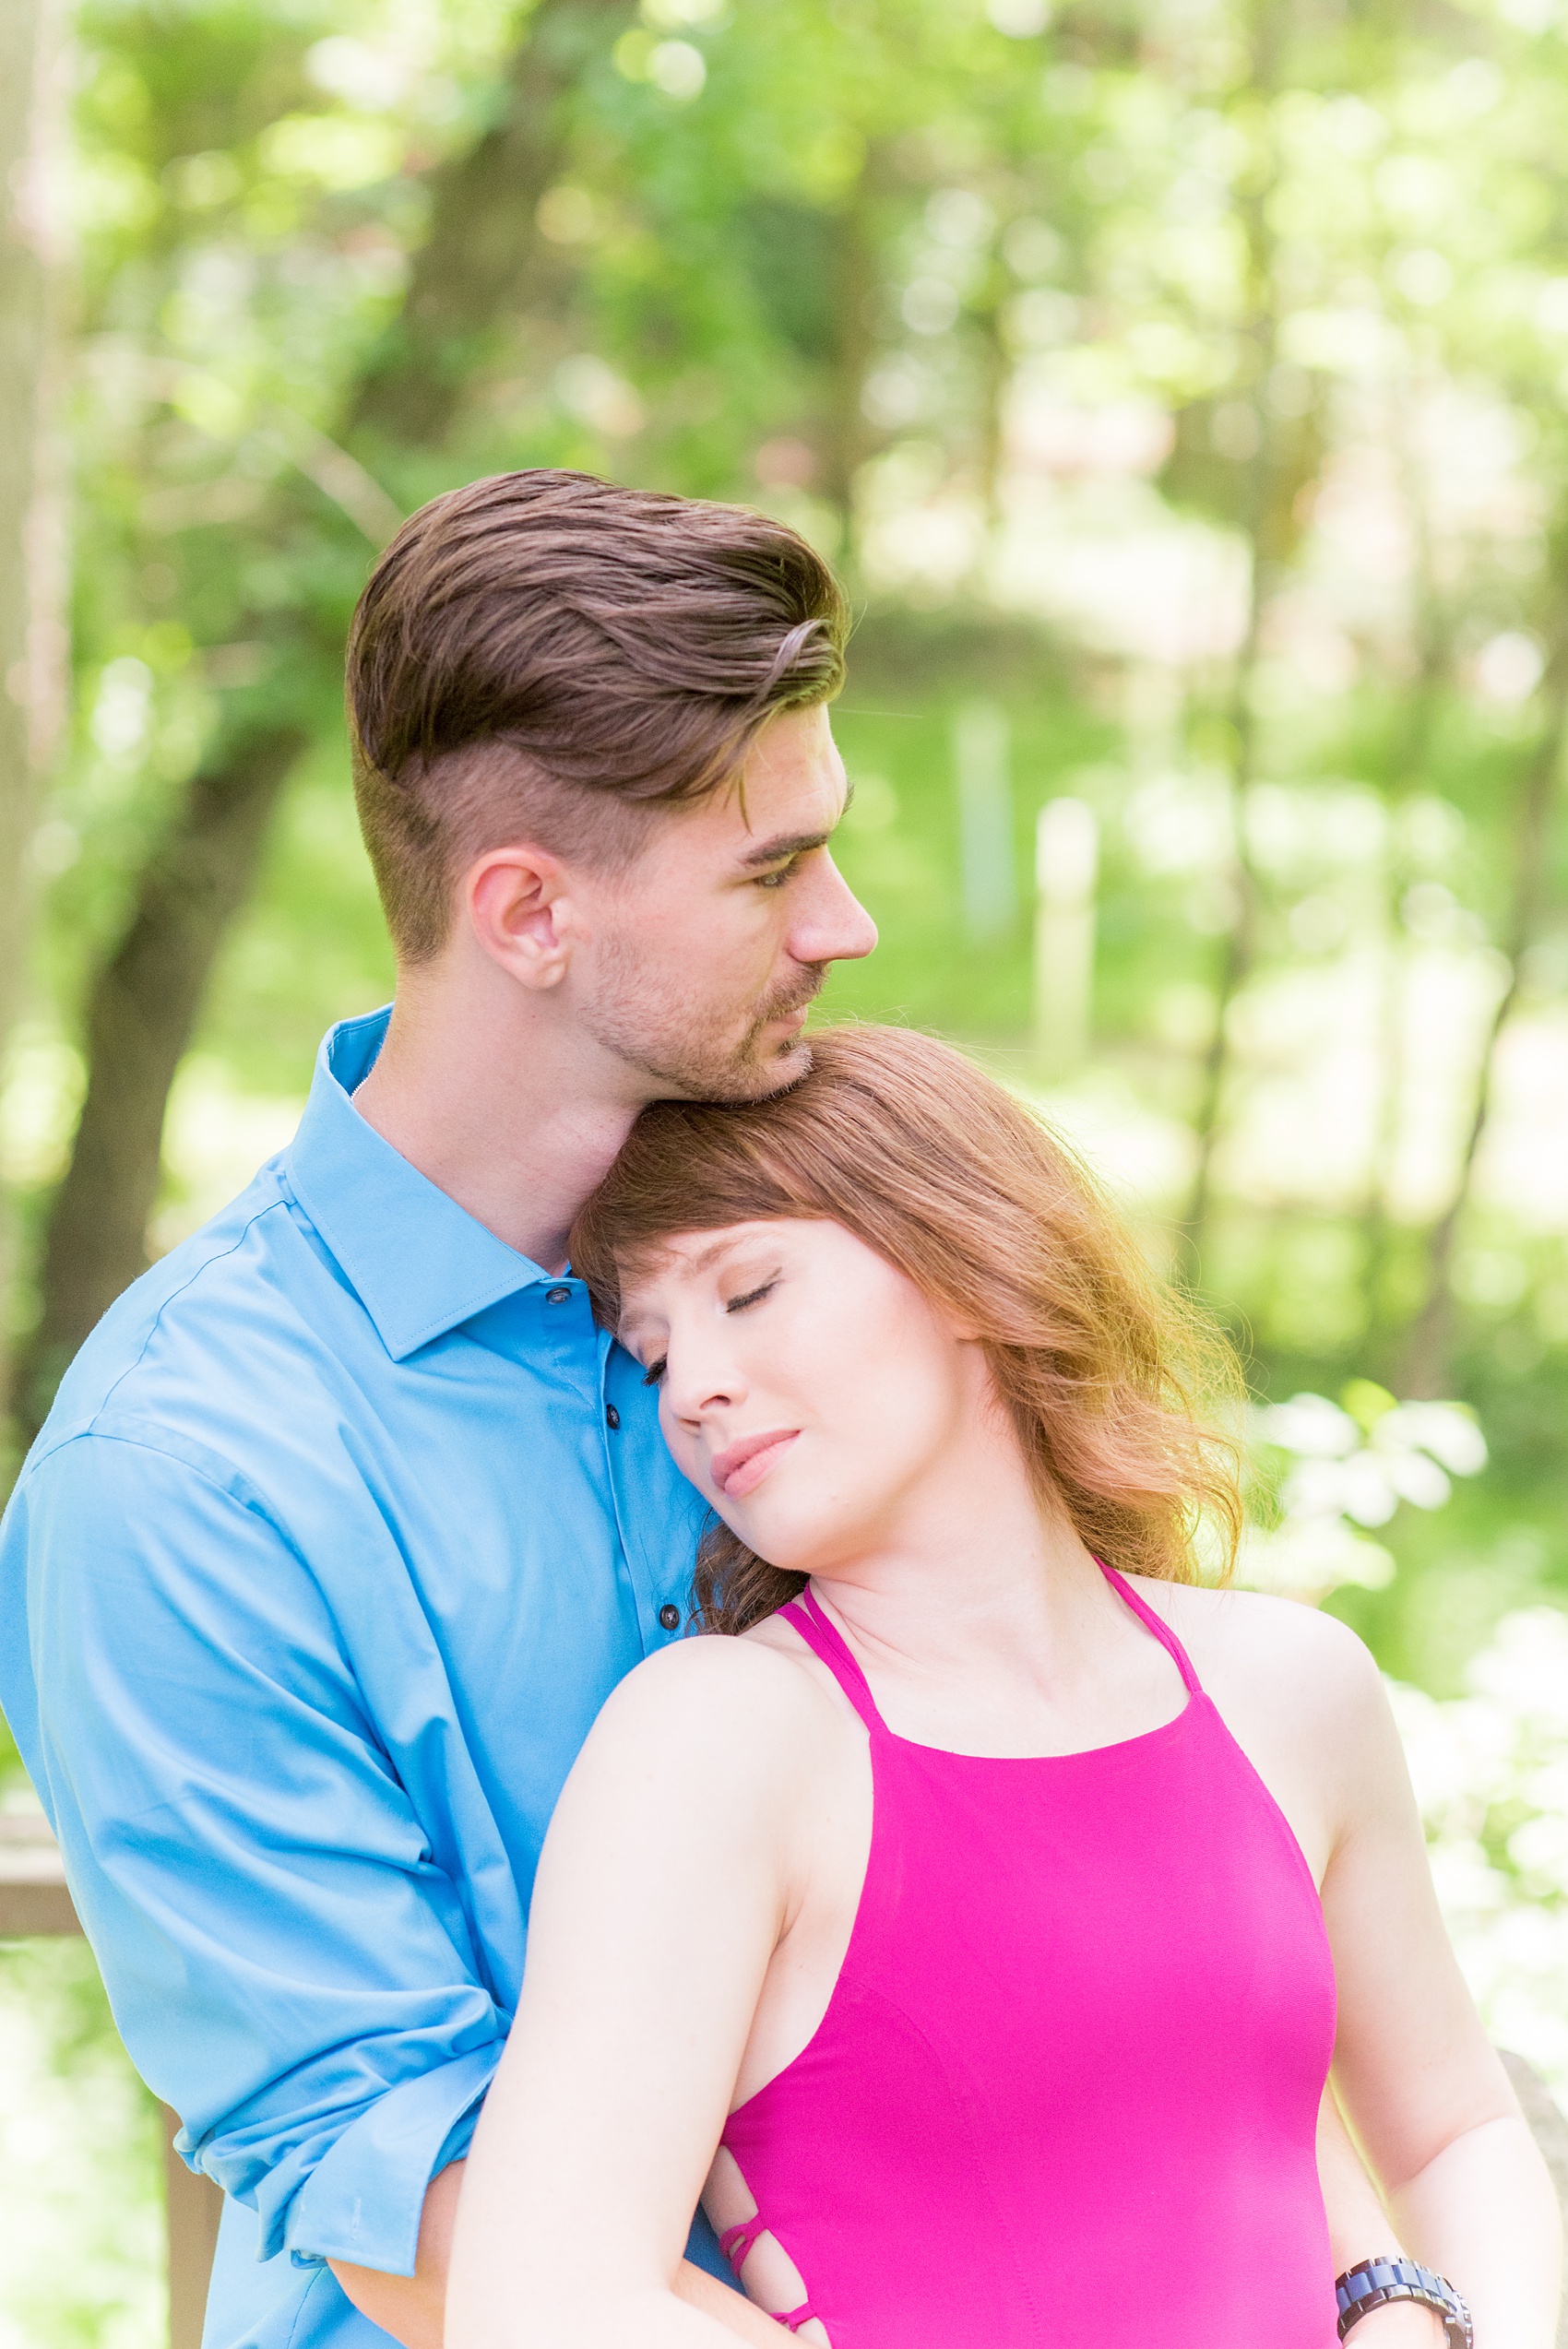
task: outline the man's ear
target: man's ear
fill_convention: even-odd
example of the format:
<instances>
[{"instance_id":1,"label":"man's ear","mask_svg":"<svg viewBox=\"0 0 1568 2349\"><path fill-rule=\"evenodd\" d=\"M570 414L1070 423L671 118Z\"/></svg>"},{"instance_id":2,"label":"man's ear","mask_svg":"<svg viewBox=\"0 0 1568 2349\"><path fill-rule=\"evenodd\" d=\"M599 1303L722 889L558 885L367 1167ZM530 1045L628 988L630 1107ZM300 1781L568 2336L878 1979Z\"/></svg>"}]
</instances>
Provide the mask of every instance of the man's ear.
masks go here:
<instances>
[{"instance_id":1,"label":"man's ear","mask_svg":"<svg viewBox=\"0 0 1568 2349\"><path fill-rule=\"evenodd\" d=\"M565 976L576 926L565 871L559 858L533 845L520 844L492 849L474 862L462 882L463 907L472 931L484 952L521 984L540 991L556 987Z\"/></svg>"}]
</instances>

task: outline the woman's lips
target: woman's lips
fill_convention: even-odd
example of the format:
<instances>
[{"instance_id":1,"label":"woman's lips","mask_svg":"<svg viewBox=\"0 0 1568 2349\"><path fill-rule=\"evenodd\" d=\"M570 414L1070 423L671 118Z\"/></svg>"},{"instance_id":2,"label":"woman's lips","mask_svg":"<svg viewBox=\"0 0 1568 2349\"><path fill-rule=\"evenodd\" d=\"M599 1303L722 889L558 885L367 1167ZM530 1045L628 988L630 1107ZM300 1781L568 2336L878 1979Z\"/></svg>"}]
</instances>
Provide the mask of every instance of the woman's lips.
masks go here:
<instances>
[{"instance_id":1,"label":"woman's lips","mask_svg":"<svg viewBox=\"0 0 1568 2349\"><path fill-rule=\"evenodd\" d=\"M738 1440L713 1457L709 1472L717 1488L729 1498L742 1498L758 1485L785 1450L796 1440L800 1430L784 1430L768 1431Z\"/></svg>"}]
</instances>

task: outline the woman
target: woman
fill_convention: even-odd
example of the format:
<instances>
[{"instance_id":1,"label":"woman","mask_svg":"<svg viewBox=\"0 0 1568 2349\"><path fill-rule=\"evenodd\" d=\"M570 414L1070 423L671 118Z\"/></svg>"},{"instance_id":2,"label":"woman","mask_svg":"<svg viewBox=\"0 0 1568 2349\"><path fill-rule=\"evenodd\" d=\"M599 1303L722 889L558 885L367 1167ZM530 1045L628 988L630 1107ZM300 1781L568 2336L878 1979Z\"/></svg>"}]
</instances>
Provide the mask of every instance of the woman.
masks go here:
<instances>
[{"instance_id":1,"label":"woman","mask_svg":"<svg viewBox=\"0 0 1568 2349\"><path fill-rule=\"evenodd\" d=\"M910 1033L862 1028L816 1038L813 1072L787 1096L736 1109L666 1103L647 1109L574 1235L574 1263L659 1393L666 1439L720 1517L697 1570L698 1637L651 1657L612 1697L564 1791L538 1875L522 2004L464 2183L449 2304L452 2349L719 2349L731 2327L682 2300L674 2279L698 2191L765 2322L737 2301L734 2331L861 2349L1331 2349L1337 2272L1404 2248L1470 2301L1479 2349L1550 2349L1557 2294L1557 2209L1544 2169L1446 1945L1397 1742L1371 1658L1337 1621L1285 1602L1195 1585L1194 1534L1233 1543L1239 1513L1231 1463L1195 1413L1218 1358L1075 1162L1022 1109L953 1050ZM1459 2308L1398 2271L1393 2302L1354 2277L1356 2349L1463 2339ZM1384 2190L1388 2218L1359 2186L1324 2088L1332 2057L1335 2090ZM1326 2217L1315 2149L1321 2106L1339 2189Z\"/></svg>"}]
</instances>

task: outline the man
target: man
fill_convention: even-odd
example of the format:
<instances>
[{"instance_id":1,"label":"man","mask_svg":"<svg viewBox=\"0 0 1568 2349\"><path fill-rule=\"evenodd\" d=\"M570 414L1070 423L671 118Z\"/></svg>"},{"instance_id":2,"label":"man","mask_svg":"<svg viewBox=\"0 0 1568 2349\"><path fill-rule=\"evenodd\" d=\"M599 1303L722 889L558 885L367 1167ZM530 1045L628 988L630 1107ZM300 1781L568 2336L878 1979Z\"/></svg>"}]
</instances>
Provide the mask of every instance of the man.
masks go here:
<instances>
[{"instance_id":1,"label":"man","mask_svg":"<svg viewBox=\"0 0 1568 2349\"><path fill-rule=\"evenodd\" d=\"M845 605L828 570L795 534L759 516L542 471L479 482L416 514L380 561L356 616L348 665L359 811L398 958L395 1006L327 1037L297 1140L224 1214L149 1272L108 1314L69 1371L0 1532L0 1696L53 1824L125 2041L149 2085L182 2115L184 2153L228 2193L205 2337L214 2349L352 2349L382 2328L412 2349L439 2349L446 2246L468 2141L517 1995L536 1856L562 1780L609 1689L651 1647L681 1635L701 1504L668 1462L637 1368L600 1332L565 1260L567 1229L645 1102L662 1095L747 1098L787 1084L809 1063L801 1028L829 963L870 952L876 935L827 852L846 789L826 709L842 680ZM699 2223L683 2287L745 2334L777 2336L717 2278L718 2252Z\"/></svg>"}]
</instances>

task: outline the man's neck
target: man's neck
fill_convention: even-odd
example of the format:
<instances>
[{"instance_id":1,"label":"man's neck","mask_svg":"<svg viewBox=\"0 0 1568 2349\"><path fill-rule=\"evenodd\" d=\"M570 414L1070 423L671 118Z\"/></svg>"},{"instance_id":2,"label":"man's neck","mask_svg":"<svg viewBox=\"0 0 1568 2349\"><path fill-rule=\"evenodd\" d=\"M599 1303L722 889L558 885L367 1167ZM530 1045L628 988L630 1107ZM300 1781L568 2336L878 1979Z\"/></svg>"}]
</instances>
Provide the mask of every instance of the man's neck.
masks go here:
<instances>
[{"instance_id":1,"label":"man's neck","mask_svg":"<svg viewBox=\"0 0 1568 2349\"><path fill-rule=\"evenodd\" d=\"M618 1152L640 1106L624 1083L630 1073L609 1066L584 1071L580 1050L563 1052L560 1031L551 1021L512 1017L499 1033L472 1002L415 988L399 993L381 1054L354 1097L355 1108L392 1147L506 1244L550 1272L564 1266L571 1222ZM526 1015L526 1001L511 1009Z\"/></svg>"}]
</instances>

